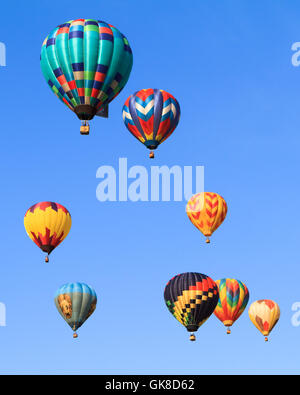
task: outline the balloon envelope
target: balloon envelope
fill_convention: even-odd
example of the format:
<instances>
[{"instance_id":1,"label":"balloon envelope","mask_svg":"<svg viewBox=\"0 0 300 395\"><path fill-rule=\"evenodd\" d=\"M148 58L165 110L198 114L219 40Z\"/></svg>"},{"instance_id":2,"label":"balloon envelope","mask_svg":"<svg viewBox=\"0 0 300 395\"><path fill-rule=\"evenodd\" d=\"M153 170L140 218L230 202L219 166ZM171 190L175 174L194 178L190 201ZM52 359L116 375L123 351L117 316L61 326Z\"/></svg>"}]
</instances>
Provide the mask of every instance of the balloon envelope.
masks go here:
<instances>
[{"instance_id":1,"label":"balloon envelope","mask_svg":"<svg viewBox=\"0 0 300 395\"><path fill-rule=\"evenodd\" d=\"M221 196L216 193L208 192L203 192L195 195L191 198L187 204L186 210L188 217L195 227L202 232L204 236L210 237L215 230L223 223L227 214L227 205L225 201ZM206 240L209 242L209 239Z\"/></svg>"},{"instance_id":2,"label":"balloon envelope","mask_svg":"<svg viewBox=\"0 0 300 395\"><path fill-rule=\"evenodd\" d=\"M209 277L203 274L192 272L188 272L176 276L169 281L165 288L164 295L165 302L167 307L173 316L190 332L195 332L211 315L213 313L218 302L219 297L218 288L215 282Z\"/></svg>"},{"instance_id":3,"label":"balloon envelope","mask_svg":"<svg viewBox=\"0 0 300 395\"><path fill-rule=\"evenodd\" d=\"M126 38L119 30L105 22L92 19L79 19L70 21L58 26L46 38L41 49L41 66L44 77L55 95L71 109L82 120L89 120L116 97L128 81L133 62L132 51Z\"/></svg>"},{"instance_id":4,"label":"balloon envelope","mask_svg":"<svg viewBox=\"0 0 300 395\"><path fill-rule=\"evenodd\" d=\"M40 202L29 208L26 213L24 219L24 224L27 234L42 251L50 254L67 236L70 230L72 221L69 211L63 206L57 203L51 202Z\"/></svg>"},{"instance_id":5,"label":"balloon envelope","mask_svg":"<svg viewBox=\"0 0 300 395\"><path fill-rule=\"evenodd\" d=\"M149 149L154 150L171 135L179 123L180 115L180 107L178 101L169 93L163 90L153 89L143 89L128 97L123 108L123 119L126 126L130 133L135 137Z\"/></svg>"},{"instance_id":6,"label":"balloon envelope","mask_svg":"<svg viewBox=\"0 0 300 395\"><path fill-rule=\"evenodd\" d=\"M227 327L232 326L235 321L241 316L245 309L248 303L249 299L249 292L245 284L238 280L226 278L216 281L219 291L219 299L218 303L214 312L215 316Z\"/></svg>"},{"instance_id":7,"label":"balloon envelope","mask_svg":"<svg viewBox=\"0 0 300 395\"><path fill-rule=\"evenodd\" d=\"M271 332L279 320L280 316L280 309L277 303L271 300L258 300L251 304L248 312L250 319L255 326L263 335L267 337Z\"/></svg>"}]
</instances>

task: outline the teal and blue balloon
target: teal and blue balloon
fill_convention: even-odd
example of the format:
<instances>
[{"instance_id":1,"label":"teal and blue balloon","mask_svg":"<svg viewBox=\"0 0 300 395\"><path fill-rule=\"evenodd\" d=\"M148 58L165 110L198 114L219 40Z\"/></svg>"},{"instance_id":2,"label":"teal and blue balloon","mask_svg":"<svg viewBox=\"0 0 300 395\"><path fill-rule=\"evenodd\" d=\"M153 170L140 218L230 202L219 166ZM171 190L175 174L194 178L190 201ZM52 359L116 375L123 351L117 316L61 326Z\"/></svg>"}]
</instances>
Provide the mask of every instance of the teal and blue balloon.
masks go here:
<instances>
[{"instance_id":1,"label":"teal and blue balloon","mask_svg":"<svg viewBox=\"0 0 300 395\"><path fill-rule=\"evenodd\" d=\"M45 39L41 51L41 66L43 74L48 84L57 97L69 107L77 115L80 120L84 121L81 130L81 134L88 134L89 128L87 122L97 115L103 116L107 109L108 104L117 96L127 83L130 75L133 63L132 51L126 37L115 27L102 21L91 19L79 19L69 21L56 27Z\"/></svg>"},{"instance_id":2,"label":"teal and blue balloon","mask_svg":"<svg viewBox=\"0 0 300 395\"><path fill-rule=\"evenodd\" d=\"M59 312L63 318L68 324L74 332L73 338L77 338L78 336L76 332L93 313L95 311L97 302L97 297L96 293L93 288L85 284L81 283L69 283L64 285L58 289L55 295L55 304Z\"/></svg>"}]
</instances>

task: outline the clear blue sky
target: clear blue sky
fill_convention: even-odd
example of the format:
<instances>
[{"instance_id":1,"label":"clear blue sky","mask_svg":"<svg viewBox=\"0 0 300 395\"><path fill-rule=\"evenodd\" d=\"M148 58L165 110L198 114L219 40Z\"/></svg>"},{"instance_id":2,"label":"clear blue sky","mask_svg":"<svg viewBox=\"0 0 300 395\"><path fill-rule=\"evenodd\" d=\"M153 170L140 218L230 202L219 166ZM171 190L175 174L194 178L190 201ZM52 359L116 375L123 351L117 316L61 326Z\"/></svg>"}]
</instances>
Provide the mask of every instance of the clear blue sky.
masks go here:
<instances>
[{"instance_id":1,"label":"clear blue sky","mask_svg":"<svg viewBox=\"0 0 300 395\"><path fill-rule=\"evenodd\" d=\"M137 0L85 1L73 0L32 1L6 2L1 8L0 40L7 45L7 68L0 68L1 149L1 214L0 299L7 307L7 327L0 329L0 373L190 374L211 373L299 373L300 328L291 326L292 304L300 299L299 209L299 149L300 69L291 65L291 44L300 40L299 3L291 0L152 1L145 4ZM40 71L39 58L42 40L56 25L75 18L101 19L115 25L127 36L134 54L134 66L128 85L110 107L110 120L97 119L93 122L90 137L79 135L79 121L50 91ZM102 165L116 165L119 157L127 157L129 165L205 165L205 190L219 192L227 200L229 209L226 221L215 234L210 246L205 245L203 237L191 224L185 215L185 203L100 203L96 198L96 169ZM198 271L214 278L231 277L245 281L250 291L250 302L262 298L274 299L281 306L282 316L267 345L244 313L229 336L214 315L199 331L196 344L189 342L187 332L169 313L164 305L163 292L166 283L173 275L186 271ZM180 101L182 112L181 121L173 136L160 148L154 163L148 160L146 149L129 134L122 121L121 110L126 97L138 89L157 87L171 92ZM25 234L23 216L30 205L42 200L53 200L65 205L72 214L73 225L69 236L53 254L48 265L44 264L42 253ZM84 281L95 288L99 300L96 312L81 329L77 341L73 340L71 331L55 309L53 296L57 288L69 281Z\"/></svg>"}]
</instances>

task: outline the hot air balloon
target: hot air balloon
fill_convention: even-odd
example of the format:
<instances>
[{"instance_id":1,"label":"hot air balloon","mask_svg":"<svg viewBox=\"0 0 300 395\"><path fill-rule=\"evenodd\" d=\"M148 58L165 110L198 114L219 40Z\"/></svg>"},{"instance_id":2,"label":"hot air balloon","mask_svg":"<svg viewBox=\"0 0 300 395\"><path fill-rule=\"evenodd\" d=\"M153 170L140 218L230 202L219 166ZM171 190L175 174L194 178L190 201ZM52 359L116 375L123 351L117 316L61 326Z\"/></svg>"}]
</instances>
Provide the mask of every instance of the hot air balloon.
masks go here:
<instances>
[{"instance_id":1,"label":"hot air balloon","mask_svg":"<svg viewBox=\"0 0 300 395\"><path fill-rule=\"evenodd\" d=\"M167 307L171 313L181 324L185 326L188 332L191 332L190 340L194 342L196 338L194 334L198 329L211 315L214 311L219 299L218 287L212 279L204 274L190 272L177 275L169 281L165 288L164 295L165 302Z\"/></svg>"},{"instance_id":2,"label":"hot air balloon","mask_svg":"<svg viewBox=\"0 0 300 395\"><path fill-rule=\"evenodd\" d=\"M231 332L230 328L233 324L241 315L244 311L246 307L249 300L249 293L247 288L245 284L238 280L225 278L216 281L219 291L219 300L216 308L214 312L215 316L228 328L226 333L230 334Z\"/></svg>"},{"instance_id":3,"label":"hot air balloon","mask_svg":"<svg viewBox=\"0 0 300 395\"><path fill-rule=\"evenodd\" d=\"M188 203L186 208L187 214L190 220L196 228L200 230L207 238L205 243L211 243L209 238L212 234L223 222L226 216L227 212L227 205L225 201L221 196L216 193L208 192L203 192L195 195L190 199Z\"/></svg>"},{"instance_id":4,"label":"hot air balloon","mask_svg":"<svg viewBox=\"0 0 300 395\"><path fill-rule=\"evenodd\" d=\"M24 218L24 225L28 235L43 252L47 253L45 261L48 262L50 253L65 239L69 232L71 227L71 217L69 211L63 206L57 203L51 202L41 202L34 205L30 208L27 211Z\"/></svg>"},{"instance_id":5,"label":"hot air balloon","mask_svg":"<svg viewBox=\"0 0 300 395\"><path fill-rule=\"evenodd\" d=\"M150 150L150 158L154 158L154 154L152 150L154 150L171 135L179 123L180 115L180 106L176 99L169 93L163 90L155 89L143 89L130 96L126 101L123 108L123 119L126 126L133 136L137 138L142 143Z\"/></svg>"},{"instance_id":6,"label":"hot air balloon","mask_svg":"<svg viewBox=\"0 0 300 395\"><path fill-rule=\"evenodd\" d=\"M121 32L113 26L102 21L90 19L76 19L60 25L51 32L44 41L41 52L41 66L44 77L55 95L73 111L82 122L81 134L89 134L89 126L88 121L92 120L94 116L108 113L108 104L117 96L127 83L132 68L133 60L131 49L127 40Z\"/></svg>"},{"instance_id":7,"label":"hot air balloon","mask_svg":"<svg viewBox=\"0 0 300 395\"><path fill-rule=\"evenodd\" d=\"M277 323L280 317L280 309L277 303L271 300L258 300L251 304L248 312L251 321L256 327L265 337L265 341L268 342L268 337L270 333L273 329Z\"/></svg>"},{"instance_id":8,"label":"hot air balloon","mask_svg":"<svg viewBox=\"0 0 300 395\"><path fill-rule=\"evenodd\" d=\"M85 284L76 282L77 283L69 283L64 285L56 291L54 302L59 312L63 318L71 328L74 332L73 337L77 338L78 336L76 332L93 313L95 311L97 302L97 296L94 290L89 286Z\"/></svg>"}]
</instances>

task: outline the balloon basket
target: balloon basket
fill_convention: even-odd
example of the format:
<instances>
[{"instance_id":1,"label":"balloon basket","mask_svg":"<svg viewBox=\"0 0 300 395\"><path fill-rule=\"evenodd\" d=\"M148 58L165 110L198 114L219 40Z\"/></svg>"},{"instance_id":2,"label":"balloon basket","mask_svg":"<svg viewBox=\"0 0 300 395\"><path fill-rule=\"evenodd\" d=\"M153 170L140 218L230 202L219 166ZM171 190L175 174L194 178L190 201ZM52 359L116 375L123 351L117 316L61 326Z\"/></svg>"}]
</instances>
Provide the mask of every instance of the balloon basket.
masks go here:
<instances>
[{"instance_id":1,"label":"balloon basket","mask_svg":"<svg viewBox=\"0 0 300 395\"><path fill-rule=\"evenodd\" d=\"M269 341L268 338L269 337L265 337L265 342L268 342Z\"/></svg>"},{"instance_id":2,"label":"balloon basket","mask_svg":"<svg viewBox=\"0 0 300 395\"><path fill-rule=\"evenodd\" d=\"M149 155L150 160L151 159L154 159L155 157L154 153L152 150Z\"/></svg>"},{"instance_id":3,"label":"balloon basket","mask_svg":"<svg viewBox=\"0 0 300 395\"><path fill-rule=\"evenodd\" d=\"M45 258L45 262L48 263L49 262L49 258L48 254Z\"/></svg>"},{"instance_id":4,"label":"balloon basket","mask_svg":"<svg viewBox=\"0 0 300 395\"><path fill-rule=\"evenodd\" d=\"M74 333L73 336L74 339L78 338L78 337L77 333Z\"/></svg>"},{"instance_id":5,"label":"balloon basket","mask_svg":"<svg viewBox=\"0 0 300 395\"><path fill-rule=\"evenodd\" d=\"M193 334L191 334L190 337L190 341L195 341L196 339L195 335Z\"/></svg>"},{"instance_id":6,"label":"balloon basket","mask_svg":"<svg viewBox=\"0 0 300 395\"><path fill-rule=\"evenodd\" d=\"M210 244L210 239L208 237L206 240L207 245L208 244Z\"/></svg>"},{"instance_id":7,"label":"balloon basket","mask_svg":"<svg viewBox=\"0 0 300 395\"><path fill-rule=\"evenodd\" d=\"M231 329L229 327L227 330L227 334L230 335L231 333Z\"/></svg>"}]
</instances>

